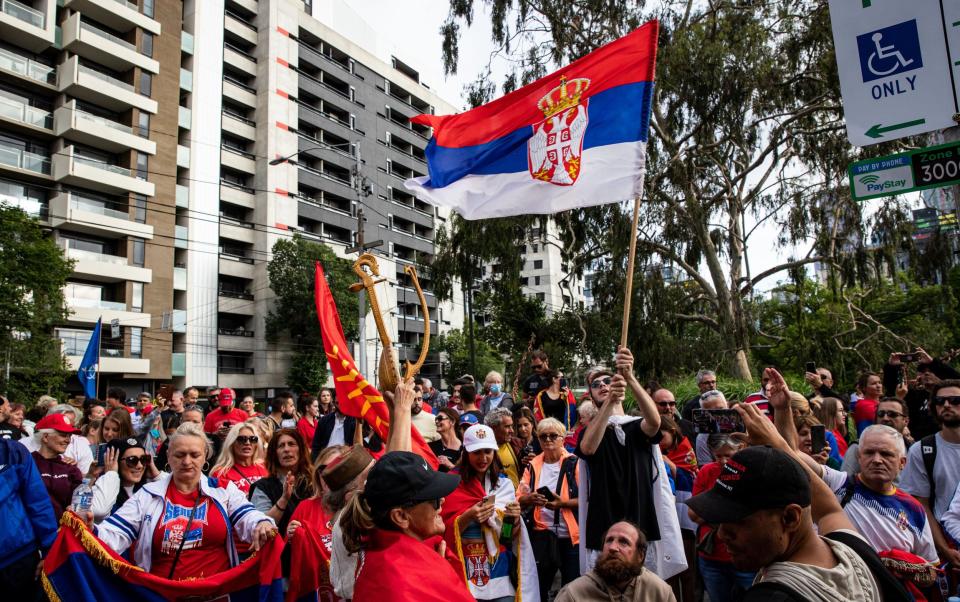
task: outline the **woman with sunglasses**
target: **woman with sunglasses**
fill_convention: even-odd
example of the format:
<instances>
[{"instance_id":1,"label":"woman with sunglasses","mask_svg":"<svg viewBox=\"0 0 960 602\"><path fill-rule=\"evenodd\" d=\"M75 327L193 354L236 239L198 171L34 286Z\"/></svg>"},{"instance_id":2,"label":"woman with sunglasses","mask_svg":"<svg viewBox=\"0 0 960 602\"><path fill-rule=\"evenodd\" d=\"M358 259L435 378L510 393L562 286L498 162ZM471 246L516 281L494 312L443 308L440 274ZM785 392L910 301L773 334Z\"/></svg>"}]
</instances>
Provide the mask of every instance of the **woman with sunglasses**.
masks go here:
<instances>
[{"instance_id":1,"label":"woman with sunglasses","mask_svg":"<svg viewBox=\"0 0 960 602\"><path fill-rule=\"evenodd\" d=\"M210 471L211 477L216 478L218 487L225 487L232 482L244 495L248 495L253 484L260 479L270 475L264 465L263 450L258 432L252 424L244 423L232 425L226 436L220 453L216 462Z\"/></svg>"},{"instance_id":2,"label":"woman with sunglasses","mask_svg":"<svg viewBox=\"0 0 960 602\"><path fill-rule=\"evenodd\" d=\"M520 486L522 494L519 499L520 506L530 513L532 528L530 537L537 568L541 600L547 600L549 591L558 569L561 575L561 586L579 577L578 481L579 477L578 458L564 448L563 441L566 431L564 425L554 418L546 418L537 424L537 437L543 452L533 458L523 475Z\"/></svg>"},{"instance_id":3,"label":"woman with sunglasses","mask_svg":"<svg viewBox=\"0 0 960 602\"><path fill-rule=\"evenodd\" d=\"M534 415L537 421L550 417L554 418L561 422L569 432L577 422L576 399L568 387L566 379L560 370L547 370L542 374L543 382L550 382L549 386L538 393L533 403Z\"/></svg>"},{"instance_id":4,"label":"woman with sunglasses","mask_svg":"<svg viewBox=\"0 0 960 602\"><path fill-rule=\"evenodd\" d=\"M161 474L140 442L134 438L116 439L108 443L104 456L103 472L94 482L91 510L97 524L119 508L146 483L157 480Z\"/></svg>"},{"instance_id":5,"label":"woman with sunglasses","mask_svg":"<svg viewBox=\"0 0 960 602\"><path fill-rule=\"evenodd\" d=\"M456 466L462 453L462 444L457 432L458 413L453 408L440 408L435 418L436 430L441 438L428 444L431 449L438 459L440 472L447 472Z\"/></svg>"}]
</instances>

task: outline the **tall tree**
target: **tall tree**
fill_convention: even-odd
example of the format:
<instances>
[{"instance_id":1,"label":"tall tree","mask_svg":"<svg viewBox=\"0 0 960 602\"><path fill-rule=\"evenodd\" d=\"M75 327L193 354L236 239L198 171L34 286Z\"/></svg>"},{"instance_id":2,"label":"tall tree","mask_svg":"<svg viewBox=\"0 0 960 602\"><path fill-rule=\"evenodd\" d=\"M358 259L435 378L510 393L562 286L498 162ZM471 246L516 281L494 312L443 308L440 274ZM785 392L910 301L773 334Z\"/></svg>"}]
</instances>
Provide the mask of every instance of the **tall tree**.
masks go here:
<instances>
[{"instance_id":1,"label":"tall tree","mask_svg":"<svg viewBox=\"0 0 960 602\"><path fill-rule=\"evenodd\" d=\"M286 383L293 388L316 393L326 382L328 372L314 299L315 281L314 261L319 261L323 267L337 307L346 340L355 340L358 335L358 297L347 288L356 281L351 262L336 256L331 248L326 245L309 241L296 233L291 239L277 241L272 248L273 255L267 267L270 286L276 296L276 303L266 317L267 336L270 341L288 343L291 349L291 361Z\"/></svg>"},{"instance_id":2,"label":"tall tree","mask_svg":"<svg viewBox=\"0 0 960 602\"><path fill-rule=\"evenodd\" d=\"M758 286L768 278L816 262L832 263L851 237L864 247L859 209L840 186L852 150L844 138L827 0L806 0L664 0L648 10L639 0L572 3L565 0L495 0L482 3L490 9L495 50L513 61L502 88L505 92L535 79L630 31L649 17L661 20L657 79L638 252L641 266L671 265L685 273L682 298L662 307L661 319L698 324L715 332L728 370L738 378L751 379L750 349L758 334L748 308ZM622 211L615 206L579 211L558 219L574 267L607 257L599 278L622 284L629 231ZM449 18L441 29L446 70L456 71L462 27L472 25L475 1L451 0ZM802 245L802 252L758 273L750 269L748 250L760 233L779 232L771 253ZM488 68L468 90L474 100L493 94ZM618 295L597 298L600 311L609 314L623 303Z\"/></svg>"},{"instance_id":3,"label":"tall tree","mask_svg":"<svg viewBox=\"0 0 960 602\"><path fill-rule=\"evenodd\" d=\"M38 222L18 208L0 204L0 288L4 293L0 298L0 335L3 352L0 361L10 370L8 379L6 369L0 370L1 388L15 401L31 402L43 394L59 394L68 375L60 343L53 335L53 327L62 323L68 316L62 289L73 268L51 237L45 236Z\"/></svg>"}]
</instances>

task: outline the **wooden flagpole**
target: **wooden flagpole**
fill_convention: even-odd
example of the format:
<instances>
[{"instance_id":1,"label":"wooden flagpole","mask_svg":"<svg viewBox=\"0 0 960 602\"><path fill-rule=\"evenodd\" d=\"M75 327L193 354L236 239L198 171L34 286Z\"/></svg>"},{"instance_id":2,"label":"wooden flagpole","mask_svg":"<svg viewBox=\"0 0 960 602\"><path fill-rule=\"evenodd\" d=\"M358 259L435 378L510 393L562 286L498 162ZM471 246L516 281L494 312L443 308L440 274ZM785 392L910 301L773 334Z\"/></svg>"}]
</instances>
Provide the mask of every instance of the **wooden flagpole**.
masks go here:
<instances>
[{"instance_id":1,"label":"wooden flagpole","mask_svg":"<svg viewBox=\"0 0 960 602\"><path fill-rule=\"evenodd\" d=\"M625 348L627 341L631 308L632 290L634 275L636 244L641 199L639 195L634 198L634 205L627 266L624 303L620 341L620 346Z\"/></svg>"}]
</instances>

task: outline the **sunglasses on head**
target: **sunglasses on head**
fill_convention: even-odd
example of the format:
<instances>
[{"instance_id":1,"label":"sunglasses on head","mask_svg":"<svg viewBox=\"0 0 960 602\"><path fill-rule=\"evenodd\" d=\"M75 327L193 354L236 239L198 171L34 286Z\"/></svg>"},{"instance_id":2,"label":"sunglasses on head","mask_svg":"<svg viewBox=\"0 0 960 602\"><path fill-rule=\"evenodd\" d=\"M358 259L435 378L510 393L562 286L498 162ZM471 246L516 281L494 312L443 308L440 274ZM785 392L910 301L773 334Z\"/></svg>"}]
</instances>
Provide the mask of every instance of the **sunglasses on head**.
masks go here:
<instances>
[{"instance_id":1,"label":"sunglasses on head","mask_svg":"<svg viewBox=\"0 0 960 602\"><path fill-rule=\"evenodd\" d=\"M612 381L612 377L607 376L602 378L598 378L592 381L590 385L592 389L598 389L605 385L607 386L611 385Z\"/></svg>"},{"instance_id":2,"label":"sunglasses on head","mask_svg":"<svg viewBox=\"0 0 960 602\"><path fill-rule=\"evenodd\" d=\"M875 413L878 418L882 418L886 417L895 418L903 417L905 415L897 411L889 410L879 410Z\"/></svg>"},{"instance_id":3,"label":"sunglasses on head","mask_svg":"<svg viewBox=\"0 0 960 602\"><path fill-rule=\"evenodd\" d=\"M140 464L147 465L149 461L149 455L142 455L140 456L128 456L123 458L122 460L127 466L132 468Z\"/></svg>"},{"instance_id":4,"label":"sunglasses on head","mask_svg":"<svg viewBox=\"0 0 960 602\"><path fill-rule=\"evenodd\" d=\"M560 435L555 433L546 433L538 435L539 440L544 441L554 441L560 438Z\"/></svg>"},{"instance_id":5,"label":"sunglasses on head","mask_svg":"<svg viewBox=\"0 0 960 602\"><path fill-rule=\"evenodd\" d=\"M960 396L936 396L934 399L934 404L938 406L941 405L948 404L954 406L960 406Z\"/></svg>"},{"instance_id":6,"label":"sunglasses on head","mask_svg":"<svg viewBox=\"0 0 960 602\"><path fill-rule=\"evenodd\" d=\"M236 438L236 442L242 445L245 444L256 444L259 440L258 436L239 436Z\"/></svg>"}]
</instances>

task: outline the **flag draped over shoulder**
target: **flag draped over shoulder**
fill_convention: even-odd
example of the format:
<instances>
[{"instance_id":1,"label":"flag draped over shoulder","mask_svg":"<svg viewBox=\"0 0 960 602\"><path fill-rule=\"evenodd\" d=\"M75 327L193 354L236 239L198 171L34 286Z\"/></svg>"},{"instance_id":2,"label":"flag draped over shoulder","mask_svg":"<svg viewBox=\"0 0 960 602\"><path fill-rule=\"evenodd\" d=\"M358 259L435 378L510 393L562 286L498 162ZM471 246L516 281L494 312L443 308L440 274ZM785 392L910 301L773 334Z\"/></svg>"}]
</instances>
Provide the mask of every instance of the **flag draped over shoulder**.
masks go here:
<instances>
[{"instance_id":1,"label":"flag draped over shoulder","mask_svg":"<svg viewBox=\"0 0 960 602\"><path fill-rule=\"evenodd\" d=\"M429 175L406 180L406 187L428 202L454 209L467 220L525 214L543 214L630 199L641 193L652 99L659 22L653 20L629 34L528 85L487 104L460 114L443 116L418 115L411 121L433 127L433 135L426 150Z\"/></svg>"},{"instance_id":2,"label":"flag draped over shoulder","mask_svg":"<svg viewBox=\"0 0 960 602\"><path fill-rule=\"evenodd\" d=\"M51 602L95 602L137 600L143 602L169 600L200 601L226 598L231 601L283 602L280 556L284 546L282 538L274 537L258 553L236 567L211 577L193 580L173 581L146 572L123 559L93 535L80 518L71 512L65 512L61 520L61 527L58 536L44 561L42 581L46 593Z\"/></svg>"},{"instance_id":3,"label":"flag draped over shoulder","mask_svg":"<svg viewBox=\"0 0 960 602\"><path fill-rule=\"evenodd\" d=\"M315 301L324 348L334 378L338 407L343 414L362 419L374 429L383 441L387 442L389 431L389 410L380 392L360 374L350 353L342 328L335 302L327 284L324 272L320 263L316 261L315 270ZM411 426L412 451L422 456L435 471L440 463L416 428Z\"/></svg>"}]
</instances>

